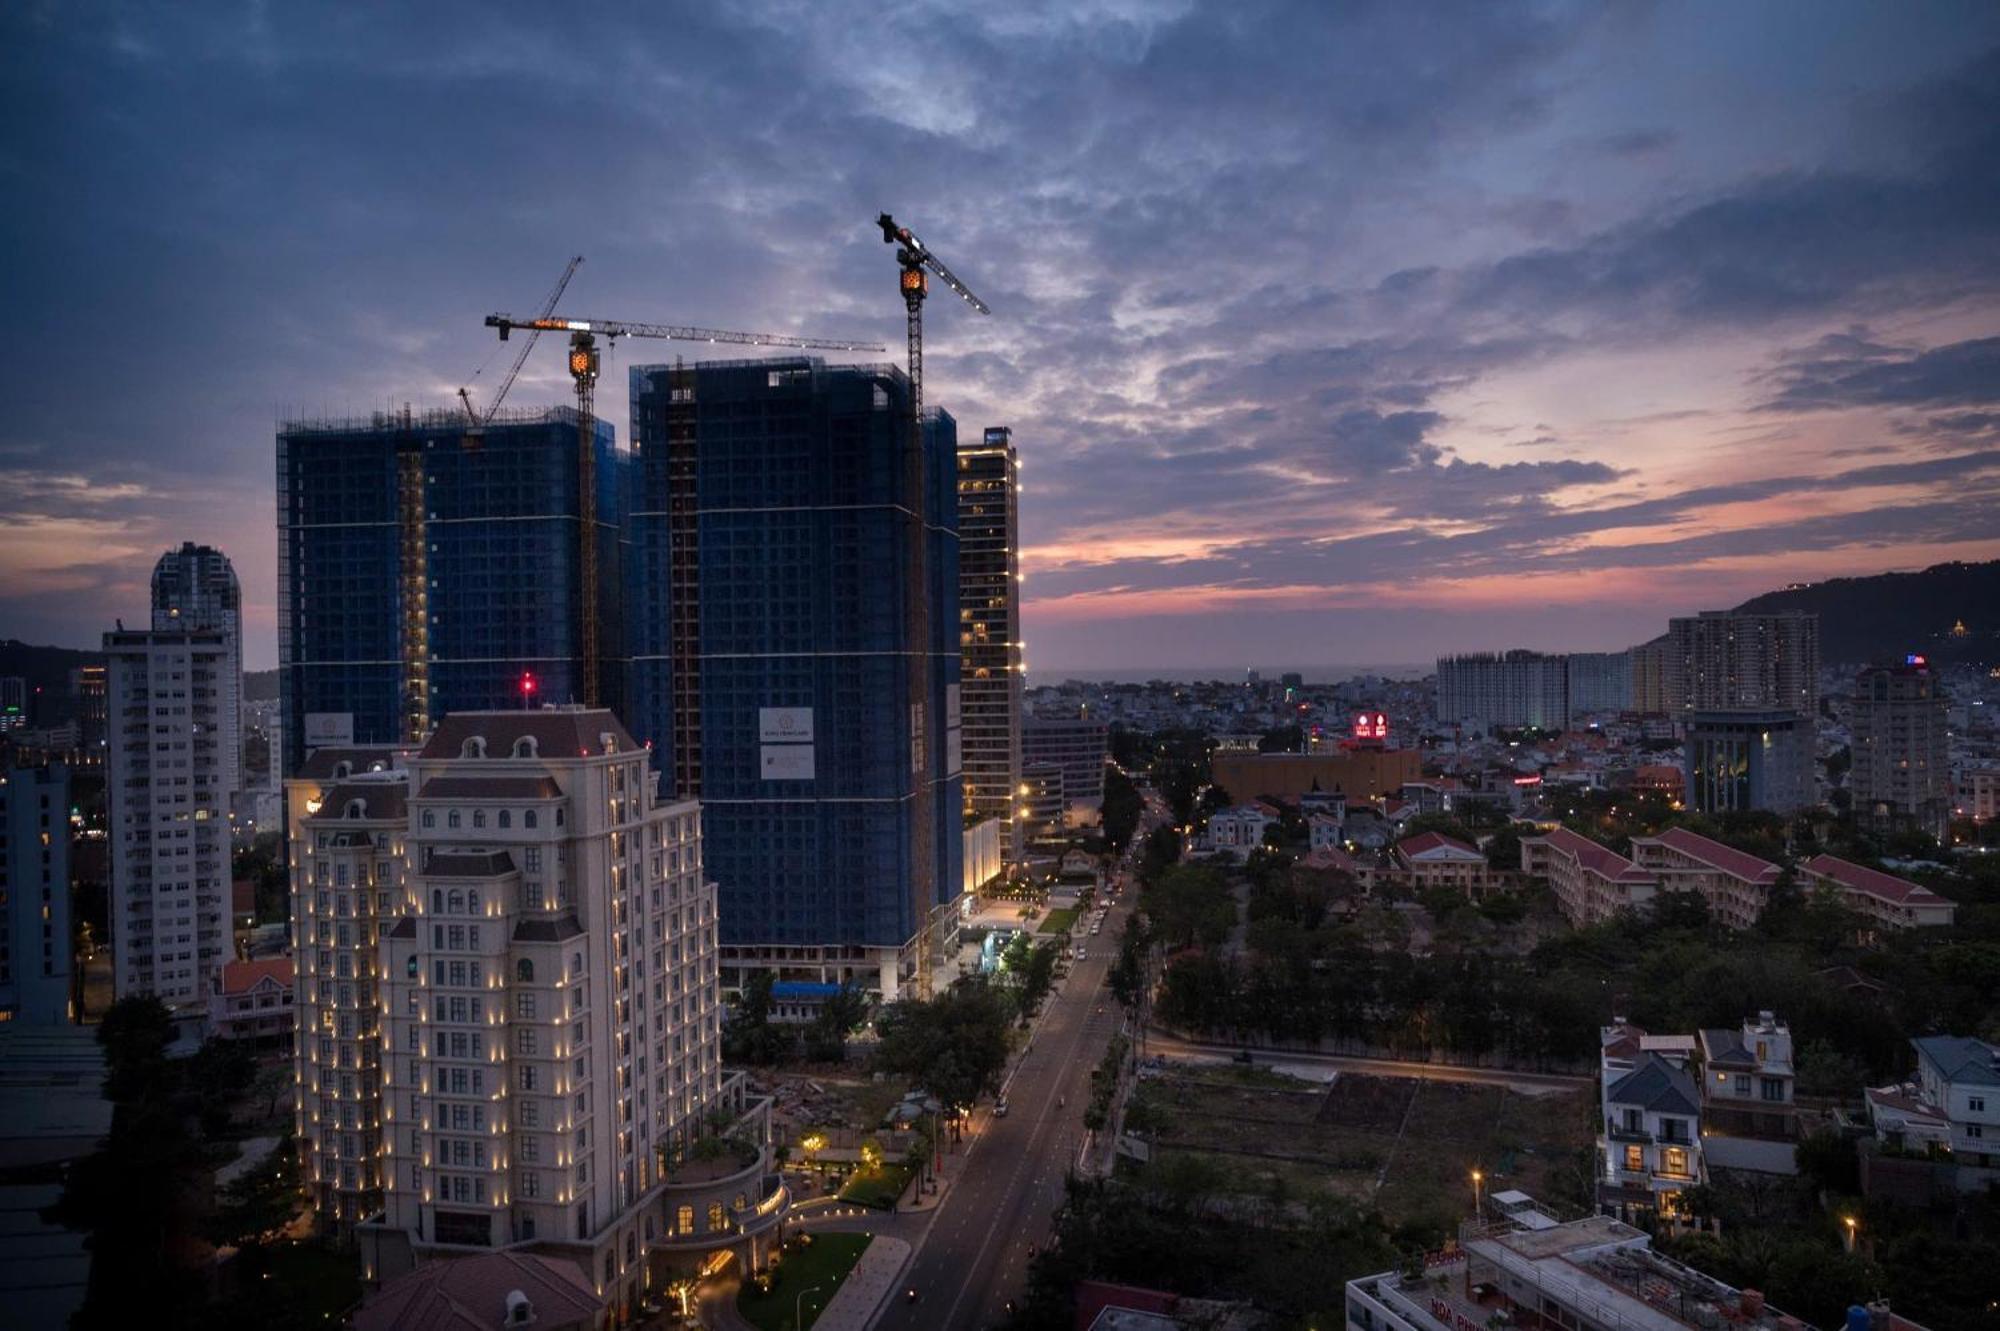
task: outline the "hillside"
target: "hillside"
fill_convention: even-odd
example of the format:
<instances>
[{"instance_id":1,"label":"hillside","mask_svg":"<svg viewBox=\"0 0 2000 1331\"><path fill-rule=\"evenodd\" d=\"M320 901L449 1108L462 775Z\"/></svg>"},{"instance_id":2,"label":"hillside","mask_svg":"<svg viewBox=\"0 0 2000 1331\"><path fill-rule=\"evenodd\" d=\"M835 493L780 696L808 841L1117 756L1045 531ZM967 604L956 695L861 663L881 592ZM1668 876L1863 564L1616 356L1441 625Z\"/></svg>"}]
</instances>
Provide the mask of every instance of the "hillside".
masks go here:
<instances>
[{"instance_id":1,"label":"hillside","mask_svg":"<svg viewBox=\"0 0 2000 1331\"><path fill-rule=\"evenodd\" d=\"M103 652L29 644L11 639L0 640L0 677L18 676L26 679L29 689L41 688L55 694L67 692L69 671L80 666L103 663Z\"/></svg>"},{"instance_id":2,"label":"hillside","mask_svg":"<svg viewBox=\"0 0 2000 1331\"><path fill-rule=\"evenodd\" d=\"M1863 663L1900 660L1906 653L1921 653L1941 662L2000 663L2000 560L1978 563L1946 563L1915 572L1829 580L1760 595L1736 608L1748 612L1795 610L1815 612L1820 615L1821 659L1829 663ZM1965 636L1953 636L1954 625L1964 623Z\"/></svg>"}]
</instances>

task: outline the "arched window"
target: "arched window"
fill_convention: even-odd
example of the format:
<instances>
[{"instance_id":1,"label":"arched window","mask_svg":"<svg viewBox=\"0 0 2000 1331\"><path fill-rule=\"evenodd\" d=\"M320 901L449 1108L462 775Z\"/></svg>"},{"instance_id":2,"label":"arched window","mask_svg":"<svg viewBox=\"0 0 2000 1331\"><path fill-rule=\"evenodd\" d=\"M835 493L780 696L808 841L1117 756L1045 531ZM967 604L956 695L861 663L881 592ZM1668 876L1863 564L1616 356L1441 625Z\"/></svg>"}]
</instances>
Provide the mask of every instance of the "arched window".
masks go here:
<instances>
[{"instance_id":1,"label":"arched window","mask_svg":"<svg viewBox=\"0 0 2000 1331\"><path fill-rule=\"evenodd\" d=\"M435 811L426 809L422 814L421 822L423 827L427 829L434 828L436 824Z\"/></svg>"},{"instance_id":2,"label":"arched window","mask_svg":"<svg viewBox=\"0 0 2000 1331\"><path fill-rule=\"evenodd\" d=\"M434 888L432 895L432 911L435 915L444 913L444 896L442 890Z\"/></svg>"},{"instance_id":3,"label":"arched window","mask_svg":"<svg viewBox=\"0 0 2000 1331\"><path fill-rule=\"evenodd\" d=\"M464 912L464 893L457 889L452 889L448 896L448 912L452 914L459 914Z\"/></svg>"},{"instance_id":4,"label":"arched window","mask_svg":"<svg viewBox=\"0 0 2000 1331\"><path fill-rule=\"evenodd\" d=\"M486 757L485 742L482 736L470 736L464 742L462 748L462 757L477 759Z\"/></svg>"},{"instance_id":5,"label":"arched window","mask_svg":"<svg viewBox=\"0 0 2000 1331\"><path fill-rule=\"evenodd\" d=\"M559 827L563 826L565 822L565 810L562 806L558 805L555 810L555 825Z\"/></svg>"},{"instance_id":6,"label":"arched window","mask_svg":"<svg viewBox=\"0 0 2000 1331\"><path fill-rule=\"evenodd\" d=\"M572 953L572 974L578 976L582 975L584 966L582 953L580 951Z\"/></svg>"},{"instance_id":7,"label":"arched window","mask_svg":"<svg viewBox=\"0 0 2000 1331\"><path fill-rule=\"evenodd\" d=\"M498 810L497 819L498 827L502 829L509 829L511 826L511 811L504 809Z\"/></svg>"},{"instance_id":8,"label":"arched window","mask_svg":"<svg viewBox=\"0 0 2000 1331\"><path fill-rule=\"evenodd\" d=\"M523 812L523 826L527 829L535 829L538 825L538 816L536 810L530 809Z\"/></svg>"},{"instance_id":9,"label":"arched window","mask_svg":"<svg viewBox=\"0 0 2000 1331\"><path fill-rule=\"evenodd\" d=\"M532 983L534 979L534 969L532 961L524 958L517 963L517 982Z\"/></svg>"},{"instance_id":10,"label":"arched window","mask_svg":"<svg viewBox=\"0 0 2000 1331\"><path fill-rule=\"evenodd\" d=\"M365 802L360 799L351 799L347 805L346 818L359 819L365 817Z\"/></svg>"},{"instance_id":11,"label":"arched window","mask_svg":"<svg viewBox=\"0 0 2000 1331\"><path fill-rule=\"evenodd\" d=\"M460 810L452 809L447 813L447 827L455 830L461 826L462 818Z\"/></svg>"},{"instance_id":12,"label":"arched window","mask_svg":"<svg viewBox=\"0 0 2000 1331\"><path fill-rule=\"evenodd\" d=\"M470 914L477 915L481 913L479 894L476 889L467 889L467 909Z\"/></svg>"},{"instance_id":13,"label":"arched window","mask_svg":"<svg viewBox=\"0 0 2000 1331\"><path fill-rule=\"evenodd\" d=\"M345 780L351 773L351 764L344 760L335 764L333 771L333 780Z\"/></svg>"},{"instance_id":14,"label":"arched window","mask_svg":"<svg viewBox=\"0 0 2000 1331\"><path fill-rule=\"evenodd\" d=\"M473 826L476 828L484 828L486 825L486 814L485 810L481 809L473 811Z\"/></svg>"},{"instance_id":15,"label":"arched window","mask_svg":"<svg viewBox=\"0 0 2000 1331\"><path fill-rule=\"evenodd\" d=\"M532 758L538 756L537 747L537 742L533 736L521 736L515 743L512 750L514 758Z\"/></svg>"}]
</instances>

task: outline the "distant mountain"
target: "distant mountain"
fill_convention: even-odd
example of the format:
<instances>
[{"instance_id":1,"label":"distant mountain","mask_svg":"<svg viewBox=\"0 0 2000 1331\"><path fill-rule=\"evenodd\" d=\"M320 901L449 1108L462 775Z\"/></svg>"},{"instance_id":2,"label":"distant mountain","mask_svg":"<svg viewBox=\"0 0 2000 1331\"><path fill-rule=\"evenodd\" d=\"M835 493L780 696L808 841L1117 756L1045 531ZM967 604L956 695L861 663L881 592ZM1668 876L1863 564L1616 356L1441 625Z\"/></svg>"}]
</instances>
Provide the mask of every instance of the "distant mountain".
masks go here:
<instances>
[{"instance_id":1,"label":"distant mountain","mask_svg":"<svg viewBox=\"0 0 2000 1331\"><path fill-rule=\"evenodd\" d=\"M104 663L103 652L28 644L12 639L0 640L0 677L23 676L30 690L41 688L54 694L67 692L69 672L76 667Z\"/></svg>"},{"instance_id":2,"label":"distant mountain","mask_svg":"<svg viewBox=\"0 0 2000 1331\"><path fill-rule=\"evenodd\" d=\"M1938 662L2000 663L2000 560L1980 563L1944 563L1913 573L1891 573L1795 586L1755 597L1736 608L1744 612L1807 611L1819 614L1822 662L1862 664L1899 661L1907 654L1920 653Z\"/></svg>"}]
</instances>

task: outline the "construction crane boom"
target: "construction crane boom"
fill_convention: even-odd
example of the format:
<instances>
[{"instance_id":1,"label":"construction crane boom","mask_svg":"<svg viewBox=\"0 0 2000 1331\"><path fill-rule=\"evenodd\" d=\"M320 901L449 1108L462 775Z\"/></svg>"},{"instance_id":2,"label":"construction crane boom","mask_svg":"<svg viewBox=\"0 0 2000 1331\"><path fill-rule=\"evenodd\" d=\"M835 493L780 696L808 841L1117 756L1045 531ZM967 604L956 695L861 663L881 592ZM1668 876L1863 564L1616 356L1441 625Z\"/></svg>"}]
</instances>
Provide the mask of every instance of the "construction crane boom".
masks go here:
<instances>
[{"instance_id":1,"label":"construction crane boom","mask_svg":"<svg viewBox=\"0 0 2000 1331\"><path fill-rule=\"evenodd\" d=\"M885 242L897 246L899 289L906 303L910 411L903 450L904 480L907 489L905 579L906 684L916 716L929 717L932 701L930 586L927 531L922 517L923 497L930 493L923 435L923 306L932 274L981 314L991 314L989 307L957 278L909 228L898 225L886 211L877 218ZM917 928L916 987L923 998L931 995L934 916L937 910L934 797L930 754L924 754L913 809L915 871L910 889ZM950 718L933 718L938 724L921 724L917 744L941 742Z\"/></svg>"},{"instance_id":2,"label":"construction crane boom","mask_svg":"<svg viewBox=\"0 0 2000 1331\"><path fill-rule=\"evenodd\" d=\"M518 329L537 334L544 331L568 332L614 339L628 336L743 345L881 353L887 350L885 346L853 339L830 339L670 325L543 317L529 320L517 320L508 315L494 314L485 319L486 326L498 329L501 340L506 340L512 330Z\"/></svg>"},{"instance_id":3,"label":"construction crane boom","mask_svg":"<svg viewBox=\"0 0 2000 1331\"><path fill-rule=\"evenodd\" d=\"M458 391L470 423L475 427L490 423L497 414L507 394L516 380L541 331L536 329L522 346L496 391L492 402L483 418L477 413L471 400L468 387L461 387ZM585 260L579 255L572 258L542 305L538 318L546 319L551 315L578 267Z\"/></svg>"}]
</instances>

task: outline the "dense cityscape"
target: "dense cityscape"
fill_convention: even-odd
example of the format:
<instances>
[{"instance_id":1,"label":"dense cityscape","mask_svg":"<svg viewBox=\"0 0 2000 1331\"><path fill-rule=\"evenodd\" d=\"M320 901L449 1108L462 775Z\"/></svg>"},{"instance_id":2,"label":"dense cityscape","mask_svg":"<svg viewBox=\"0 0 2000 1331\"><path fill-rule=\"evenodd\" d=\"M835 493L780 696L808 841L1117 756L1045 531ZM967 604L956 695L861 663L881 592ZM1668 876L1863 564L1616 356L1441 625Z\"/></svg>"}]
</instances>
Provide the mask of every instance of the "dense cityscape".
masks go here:
<instances>
[{"instance_id":1,"label":"dense cityscape","mask_svg":"<svg viewBox=\"0 0 2000 1331\"><path fill-rule=\"evenodd\" d=\"M696 229L671 210L642 245L584 210L450 267L469 284L553 285L526 314L463 315L482 295L410 274L384 314L340 329L397 354L317 379L275 304L258 401L324 401L253 416L255 439L162 448L178 477L74 458L34 392L0 454L10 490L0 619L0 1297L20 1327L883 1331L1975 1331L2000 1328L2000 404L1993 214L1926 230L1939 288L1849 242L1992 196L2000 39L1993 15L1938 3L1896 36L1856 10L1787 106L1912 117L1923 147L1834 136L1817 176L1742 165L1702 109L1549 54L1691 49L1674 16L1518 13L1481 30L1495 60L1544 71L1403 134L1402 88L1307 112L1254 74L1338 54L1345 75L1483 66L1439 17L1066 5L1006 19L927 13L938 59L1003 58L1035 96L1100 107L1099 70L1199 142L1178 155L1147 135L1128 168L1172 177L1278 123L1341 141L1510 143L1463 179L1495 188L1542 125L1562 127L1528 193L1576 191L1559 216L1496 208L1536 246L1440 276L1458 241L1413 223L1432 178L1383 162L1405 193L1363 290L1328 263L1292 319L1319 351L1187 349L1182 306L1235 307L1183 253L1185 292L1110 293L1104 350L1080 350L1046 255L1017 241L1078 177L956 203L872 173L808 208L767 140L729 138L743 105L676 65L703 124L760 172L719 190L744 242L678 258L710 326L583 317L601 301L653 316L632 276ZM1654 292L1605 203L1684 136L1785 201L1798 253L1724 263L1734 233L1676 182L1688 278ZM235 24L196 6L181 29L133 14L8 19L23 77L151 84L161 51L236 51ZM681 16L691 43L800 113L817 63L854 59L813 19L757 8L757 19ZM903 68L855 94L898 126L889 157L1000 149L1036 98L959 104ZM251 87L366 88L305 54L371 48L296 15L250 23ZM1732 99L1758 80L1719 53L1734 41L1776 70L1815 15L1778 5L1701 53ZM500 42L405 64L488 98L538 29L496 16ZM1626 96L1677 128L1598 145L1597 185L1559 184L1591 118ZM1169 207L1156 180L1048 249L1111 256ZM1936 177L1907 214L1815 195L1883 160ZM1551 398L1593 399L1632 379L1613 462ZM1849 305L1805 295L1819 216L1837 213ZM1588 344L1631 314L1691 357L1678 371ZM246 419L221 378L178 403L226 436ZM1692 472L1651 471L1659 426L1688 429ZM1743 331L1727 372L1752 390L1725 407L1704 355ZM93 200L61 264L111 252ZM1594 227L1575 277L1554 275L1558 241ZM1788 151L1821 136L1790 120L1753 131ZM179 141L122 112L89 131ZM360 250L310 279L369 284ZM1255 159L1276 197L1306 159ZM785 289L755 284L750 259L783 253ZM228 105L224 83L146 105ZM1063 344L1030 365L1007 348L1045 333ZM423 205L468 227L481 196ZM1186 87L1214 126L1151 91ZM1246 55L1298 24L1298 51ZM1746 471L1741 437L1782 457ZM1545 324L1514 305L1542 282Z\"/></svg>"}]
</instances>

